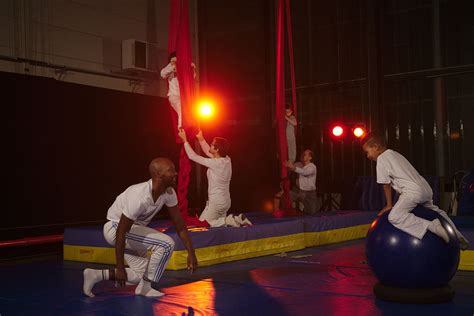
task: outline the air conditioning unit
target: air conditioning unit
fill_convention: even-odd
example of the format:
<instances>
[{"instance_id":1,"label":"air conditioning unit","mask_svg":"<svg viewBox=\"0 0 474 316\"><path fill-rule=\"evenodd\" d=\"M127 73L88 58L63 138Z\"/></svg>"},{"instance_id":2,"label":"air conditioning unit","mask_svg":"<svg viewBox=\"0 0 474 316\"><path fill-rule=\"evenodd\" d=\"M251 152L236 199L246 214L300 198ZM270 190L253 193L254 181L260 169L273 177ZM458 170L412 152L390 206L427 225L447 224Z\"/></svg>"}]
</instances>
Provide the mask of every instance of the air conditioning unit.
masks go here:
<instances>
[{"instance_id":1,"label":"air conditioning unit","mask_svg":"<svg viewBox=\"0 0 474 316\"><path fill-rule=\"evenodd\" d=\"M158 60L157 51L157 46L154 44L134 39L127 39L122 42L122 69L126 71L135 72L157 72L157 58Z\"/></svg>"}]
</instances>

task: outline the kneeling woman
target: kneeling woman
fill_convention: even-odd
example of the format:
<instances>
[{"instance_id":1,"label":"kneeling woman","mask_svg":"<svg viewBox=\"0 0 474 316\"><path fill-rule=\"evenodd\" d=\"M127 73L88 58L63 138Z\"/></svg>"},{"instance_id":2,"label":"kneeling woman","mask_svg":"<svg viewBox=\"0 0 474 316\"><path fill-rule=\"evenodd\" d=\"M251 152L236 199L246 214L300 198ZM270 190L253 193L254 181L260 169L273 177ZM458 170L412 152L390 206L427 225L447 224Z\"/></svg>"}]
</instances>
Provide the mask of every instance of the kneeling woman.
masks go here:
<instances>
[{"instance_id":1,"label":"kneeling woman","mask_svg":"<svg viewBox=\"0 0 474 316\"><path fill-rule=\"evenodd\" d=\"M200 144L202 151L209 157L206 158L196 154L187 140L186 132L182 129L179 129L179 137L183 140L185 150L190 160L207 167L208 189L208 200L206 206L199 219L199 220L208 222L211 227L217 227L226 226L239 227L245 225L251 226L252 224L243 213L237 216L231 215L227 215L227 211L230 209L231 201L229 187L232 174L232 166L230 157L228 155L229 143L225 138L215 137L210 146L205 140L201 130L196 136Z\"/></svg>"}]
</instances>

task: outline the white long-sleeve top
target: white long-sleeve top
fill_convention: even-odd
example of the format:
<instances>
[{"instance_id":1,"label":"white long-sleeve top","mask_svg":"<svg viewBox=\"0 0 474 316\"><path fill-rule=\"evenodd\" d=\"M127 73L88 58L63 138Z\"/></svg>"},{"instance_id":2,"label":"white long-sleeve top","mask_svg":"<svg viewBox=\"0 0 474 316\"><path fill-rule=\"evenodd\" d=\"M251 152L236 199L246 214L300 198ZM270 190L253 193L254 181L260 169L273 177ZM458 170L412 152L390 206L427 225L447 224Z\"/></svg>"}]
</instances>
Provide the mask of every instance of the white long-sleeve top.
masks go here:
<instances>
[{"instance_id":1,"label":"white long-sleeve top","mask_svg":"<svg viewBox=\"0 0 474 316\"><path fill-rule=\"evenodd\" d=\"M377 183L382 184L390 184L392 188L400 194L406 194L416 198L421 197L428 199L432 199L432 189L426 181L403 155L391 149L387 149L377 157L376 164Z\"/></svg>"},{"instance_id":2,"label":"white long-sleeve top","mask_svg":"<svg viewBox=\"0 0 474 316\"><path fill-rule=\"evenodd\" d=\"M316 190L316 180L317 170L316 165L310 162L306 165L302 167L296 167L294 172L298 173L299 186L301 190L308 191Z\"/></svg>"},{"instance_id":3,"label":"white long-sleeve top","mask_svg":"<svg viewBox=\"0 0 474 316\"><path fill-rule=\"evenodd\" d=\"M169 86L168 92L167 96L180 96L179 85L178 79L177 77L176 66L169 63L168 65L161 70L161 77L168 80Z\"/></svg>"},{"instance_id":4,"label":"white long-sleeve top","mask_svg":"<svg viewBox=\"0 0 474 316\"><path fill-rule=\"evenodd\" d=\"M208 184L208 198L209 202L218 201L220 202L225 201L230 201L230 193L229 188L232 175L232 166L230 157L212 158L212 156L209 152L210 147L204 139L200 144L203 151L210 158L206 158L196 154L189 143L187 141L184 145L185 150L190 160L194 161L208 168L207 172Z\"/></svg>"}]
</instances>

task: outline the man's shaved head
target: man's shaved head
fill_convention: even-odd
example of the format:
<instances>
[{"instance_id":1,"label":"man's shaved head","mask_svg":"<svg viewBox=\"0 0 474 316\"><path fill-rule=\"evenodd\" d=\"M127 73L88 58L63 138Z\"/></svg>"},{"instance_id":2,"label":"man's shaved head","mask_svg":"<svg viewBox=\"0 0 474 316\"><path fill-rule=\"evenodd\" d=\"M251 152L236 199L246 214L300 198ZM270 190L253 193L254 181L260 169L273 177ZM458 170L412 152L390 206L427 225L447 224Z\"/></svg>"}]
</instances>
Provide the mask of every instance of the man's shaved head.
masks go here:
<instances>
[{"instance_id":1,"label":"man's shaved head","mask_svg":"<svg viewBox=\"0 0 474 316\"><path fill-rule=\"evenodd\" d=\"M152 160L149 166L149 171L152 178L154 178L162 176L165 172L171 168L174 170L174 164L170 159L166 158L163 158L159 157L161 158L156 158Z\"/></svg>"}]
</instances>

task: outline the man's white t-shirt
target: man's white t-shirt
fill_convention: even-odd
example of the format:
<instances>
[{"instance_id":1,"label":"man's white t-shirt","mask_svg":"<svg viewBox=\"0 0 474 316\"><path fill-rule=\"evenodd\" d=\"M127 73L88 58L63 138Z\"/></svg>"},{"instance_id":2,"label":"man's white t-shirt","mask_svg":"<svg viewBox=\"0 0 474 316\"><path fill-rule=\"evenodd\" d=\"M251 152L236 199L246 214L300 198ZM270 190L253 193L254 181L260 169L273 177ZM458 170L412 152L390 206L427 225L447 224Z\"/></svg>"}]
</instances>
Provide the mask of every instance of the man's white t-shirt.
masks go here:
<instances>
[{"instance_id":1,"label":"man's white t-shirt","mask_svg":"<svg viewBox=\"0 0 474 316\"><path fill-rule=\"evenodd\" d=\"M168 188L163 194L159 196L156 202L153 201L152 192L152 180L150 179L149 181L133 185L129 187L122 193L118 196L108 211L107 215L107 219L118 223L123 213L128 218L134 221L134 224L145 226L150 222L157 212L161 210L164 205L171 207L176 206L178 203L176 193L172 187Z\"/></svg>"},{"instance_id":2,"label":"man's white t-shirt","mask_svg":"<svg viewBox=\"0 0 474 316\"><path fill-rule=\"evenodd\" d=\"M382 184L391 184L392 188L400 194L406 194L418 197L423 196L432 195L432 191L431 188L427 182L417 171L404 156L393 150L387 149L377 158L376 163L377 183Z\"/></svg>"}]
</instances>

